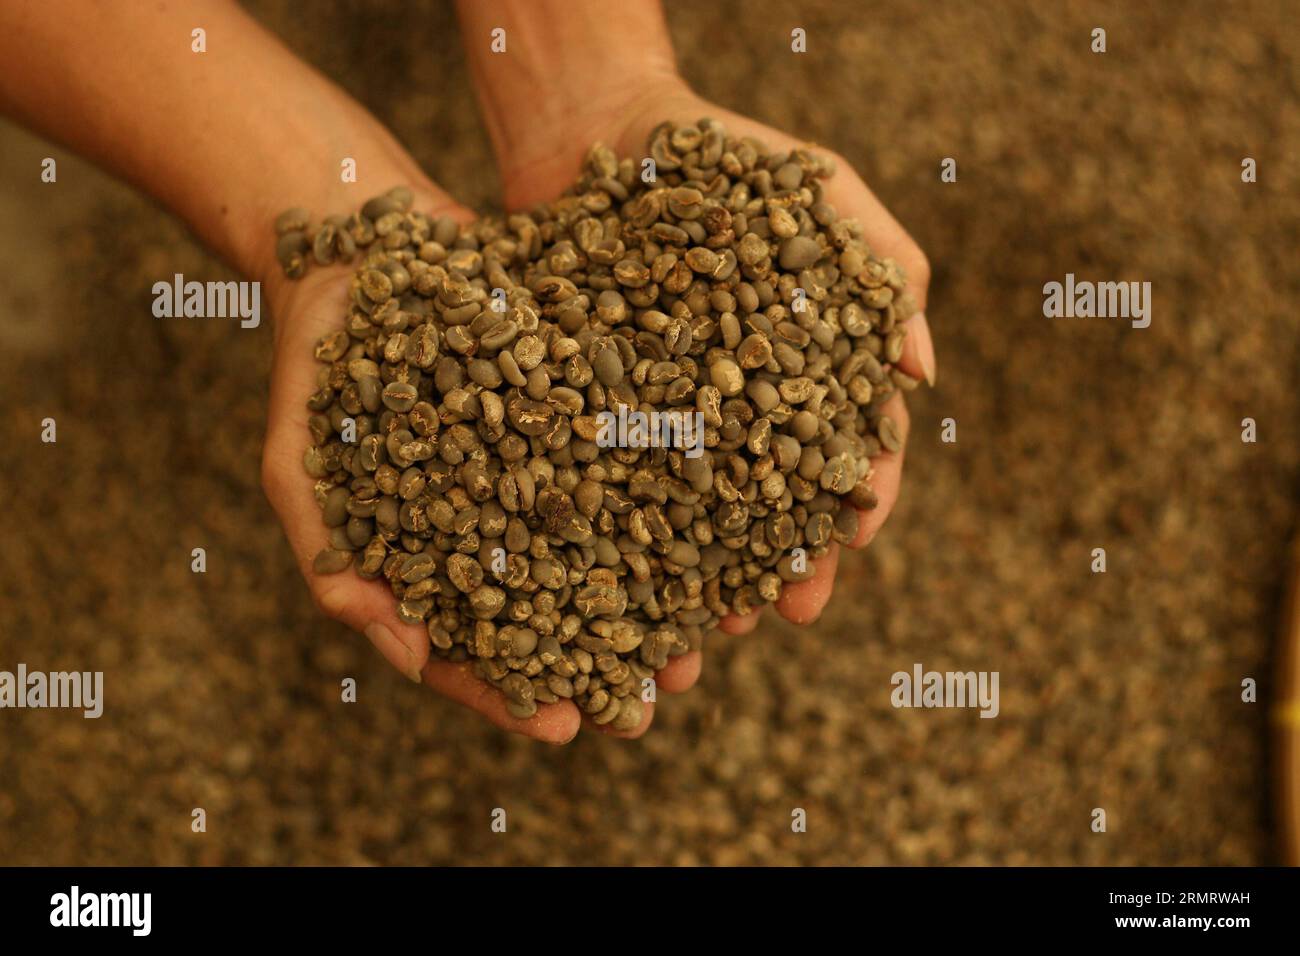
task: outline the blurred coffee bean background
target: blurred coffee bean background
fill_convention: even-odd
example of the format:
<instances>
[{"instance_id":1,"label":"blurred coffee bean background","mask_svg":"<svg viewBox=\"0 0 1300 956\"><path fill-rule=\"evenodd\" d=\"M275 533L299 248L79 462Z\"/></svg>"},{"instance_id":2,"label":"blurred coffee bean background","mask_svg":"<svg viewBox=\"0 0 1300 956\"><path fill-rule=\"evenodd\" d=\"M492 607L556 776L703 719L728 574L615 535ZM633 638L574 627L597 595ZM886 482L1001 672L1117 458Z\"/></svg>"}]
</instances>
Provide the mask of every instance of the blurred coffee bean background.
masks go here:
<instances>
[{"instance_id":1,"label":"blurred coffee bean background","mask_svg":"<svg viewBox=\"0 0 1300 956\"><path fill-rule=\"evenodd\" d=\"M0 501L0 669L104 670L105 716L87 721L74 711L0 711L0 864L1257 864L1275 859L1267 738L1276 623L1300 489L1300 282L1294 260L1300 240L1300 42L1284 2L1127 4L764 2L668 3L681 69L706 97L844 153L929 254L934 267L929 312L939 355L939 388L916 393L903 496L875 544L842 560L836 595L817 624L797 628L769 616L751 636L713 640L698 688L660 701L653 730L636 743L585 734L562 750L511 737L401 678L363 640L317 614L257 481L272 330L242 331L234 323L154 319L150 286L162 278L234 278L165 212L82 161L11 126L0 127ZM449 5L257 1L250 11L384 120L434 177L470 205L495 209L497 189ZM1152 282L1152 324L1043 318L1041 286L1070 272L1082 279ZM892 708L890 676L917 663L930 670L999 671L1000 714ZM42 157L58 158L58 186L38 182ZM792 28L808 31L808 55L790 54ZM39 442L43 418L58 419L58 444ZM193 547L207 548L208 573L190 572ZM1259 681L1260 702L1242 703L1242 679ZM957 183L939 182L944 157L958 160ZM1242 158L1258 161L1258 183L1241 183ZM1107 29L1108 53L1091 53L1091 30ZM358 702L340 703L343 678L357 679ZM508 833L490 831L495 807L507 809ZM1107 573L1091 573L1093 548L1106 548ZM1244 417L1258 422L1258 443L1241 442ZM190 832L195 807L207 810L207 833ZM793 809L807 811L807 833L791 832ZM946 418L956 420L957 443L939 441ZM1093 808L1106 810L1107 832L1092 832Z\"/></svg>"}]
</instances>

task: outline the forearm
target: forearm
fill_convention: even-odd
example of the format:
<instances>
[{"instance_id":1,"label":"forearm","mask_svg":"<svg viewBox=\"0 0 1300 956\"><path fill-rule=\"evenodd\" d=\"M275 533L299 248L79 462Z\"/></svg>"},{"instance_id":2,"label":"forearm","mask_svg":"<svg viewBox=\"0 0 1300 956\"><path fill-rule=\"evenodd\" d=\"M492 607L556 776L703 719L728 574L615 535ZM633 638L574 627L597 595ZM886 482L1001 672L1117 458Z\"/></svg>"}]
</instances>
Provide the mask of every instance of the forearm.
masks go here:
<instances>
[{"instance_id":1,"label":"forearm","mask_svg":"<svg viewBox=\"0 0 1300 956\"><path fill-rule=\"evenodd\" d=\"M201 239L248 276L274 278L271 220L283 206L301 204L318 212L342 211L364 197L348 190L378 191L420 175L390 135L350 97L300 61L232 2L175 3L170 0L148 4L11 3L0 6L0 109L26 125L78 151L157 198L184 219ZM341 162L346 156L356 160L359 186L341 182ZM205 29L207 52L191 52L191 30Z\"/></svg>"},{"instance_id":2,"label":"forearm","mask_svg":"<svg viewBox=\"0 0 1300 956\"><path fill-rule=\"evenodd\" d=\"M488 3L477 0L456 0L463 39L478 98L500 166L505 172L552 158L557 144L570 144L578 151L586 147L584 117L605 115L612 104L622 105L643 96L651 100L658 89L679 84L671 41L658 0L504 0ZM505 52L493 52L493 30L504 29Z\"/></svg>"}]
</instances>

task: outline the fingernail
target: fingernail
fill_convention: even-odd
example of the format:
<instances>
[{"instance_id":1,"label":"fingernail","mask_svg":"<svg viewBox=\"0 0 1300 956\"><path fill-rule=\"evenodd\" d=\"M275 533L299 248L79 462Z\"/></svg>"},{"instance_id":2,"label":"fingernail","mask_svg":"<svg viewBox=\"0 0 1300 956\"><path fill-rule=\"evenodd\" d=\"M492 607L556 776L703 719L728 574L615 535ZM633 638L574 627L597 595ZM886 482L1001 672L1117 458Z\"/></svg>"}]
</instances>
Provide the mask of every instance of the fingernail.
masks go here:
<instances>
[{"instance_id":1,"label":"fingernail","mask_svg":"<svg viewBox=\"0 0 1300 956\"><path fill-rule=\"evenodd\" d=\"M932 388L935 384L937 376L936 360L932 338L926 317L923 312L918 312L913 318L913 327L909 330L909 334L916 336L917 355L927 382Z\"/></svg>"},{"instance_id":2,"label":"fingernail","mask_svg":"<svg viewBox=\"0 0 1300 956\"><path fill-rule=\"evenodd\" d=\"M367 626L363 633L388 661L409 679L416 683L421 683L421 673L414 652L405 644L386 625L376 622Z\"/></svg>"}]
</instances>

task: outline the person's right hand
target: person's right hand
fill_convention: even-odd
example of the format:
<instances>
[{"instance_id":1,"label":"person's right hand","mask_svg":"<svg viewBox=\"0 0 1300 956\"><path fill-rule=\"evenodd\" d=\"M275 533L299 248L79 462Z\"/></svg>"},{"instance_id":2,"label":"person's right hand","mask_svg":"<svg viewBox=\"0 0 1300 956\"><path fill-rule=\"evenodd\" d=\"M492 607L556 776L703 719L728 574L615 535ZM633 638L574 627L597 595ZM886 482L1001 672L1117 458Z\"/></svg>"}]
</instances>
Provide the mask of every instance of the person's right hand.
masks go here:
<instances>
[{"instance_id":1,"label":"person's right hand","mask_svg":"<svg viewBox=\"0 0 1300 956\"><path fill-rule=\"evenodd\" d=\"M314 497L313 482L304 469L303 455L311 443L306 400L317 388L316 376L321 364L313 356L318 339L341 328L347 309L349 284L356 263L311 267L303 278L292 282L278 275L278 265L269 265L266 283L271 288L275 340L262 475L263 488L280 520L316 605L327 615L366 635L383 656L404 675L478 712L499 727L552 743L564 743L576 736L581 724L578 708L570 701L538 705L538 713L525 720L507 714L504 695L474 674L472 663L454 663L431 656L431 640L425 627L407 624L398 619L396 598L384 580L363 580L351 566L336 574L317 574L313 569L313 558L328 545L328 532ZM383 186L410 185L417 191L414 208L435 218L448 214L466 222L473 216L426 181L424 185L393 182ZM329 209L317 213L343 213L351 210Z\"/></svg>"}]
</instances>

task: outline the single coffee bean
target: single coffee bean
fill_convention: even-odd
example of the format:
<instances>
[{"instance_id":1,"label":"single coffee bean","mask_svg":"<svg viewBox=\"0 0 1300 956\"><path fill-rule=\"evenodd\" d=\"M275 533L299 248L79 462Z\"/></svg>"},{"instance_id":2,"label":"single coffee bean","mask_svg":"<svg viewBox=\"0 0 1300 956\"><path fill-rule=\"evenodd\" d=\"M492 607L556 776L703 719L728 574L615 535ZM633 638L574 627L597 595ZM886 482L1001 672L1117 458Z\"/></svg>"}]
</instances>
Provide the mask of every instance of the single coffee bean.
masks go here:
<instances>
[{"instance_id":1,"label":"single coffee bean","mask_svg":"<svg viewBox=\"0 0 1300 956\"><path fill-rule=\"evenodd\" d=\"M281 236L289 232L297 231L302 232L306 231L310 222L310 214L307 210L300 207L293 207L286 210L277 216L274 225L276 234Z\"/></svg>"},{"instance_id":2,"label":"single coffee bean","mask_svg":"<svg viewBox=\"0 0 1300 956\"><path fill-rule=\"evenodd\" d=\"M330 527L342 526L348 520L347 506L349 495L347 488L336 486L327 492L322 513L325 524Z\"/></svg>"},{"instance_id":3,"label":"single coffee bean","mask_svg":"<svg viewBox=\"0 0 1300 956\"><path fill-rule=\"evenodd\" d=\"M797 163L789 162L780 167L773 175L773 182L780 190L797 190L802 183L803 179L803 170Z\"/></svg>"},{"instance_id":4,"label":"single coffee bean","mask_svg":"<svg viewBox=\"0 0 1300 956\"><path fill-rule=\"evenodd\" d=\"M310 246L307 237L302 230L290 230L281 234L276 246L276 256L288 278L297 278L302 276L306 269L306 254Z\"/></svg>"},{"instance_id":5,"label":"single coffee bean","mask_svg":"<svg viewBox=\"0 0 1300 956\"><path fill-rule=\"evenodd\" d=\"M887 451L895 453L901 450L902 442L896 425L892 419L883 415L878 422L878 431L880 442Z\"/></svg>"},{"instance_id":6,"label":"single coffee bean","mask_svg":"<svg viewBox=\"0 0 1300 956\"><path fill-rule=\"evenodd\" d=\"M639 728L644 718L644 706L639 696L629 695L621 698L618 711L609 724L614 730L624 732L632 731Z\"/></svg>"},{"instance_id":7,"label":"single coffee bean","mask_svg":"<svg viewBox=\"0 0 1300 956\"><path fill-rule=\"evenodd\" d=\"M606 387L612 387L619 384L622 380L624 372L622 363L616 348L606 347L599 350L592 361L592 367L596 378Z\"/></svg>"},{"instance_id":8,"label":"single coffee bean","mask_svg":"<svg viewBox=\"0 0 1300 956\"><path fill-rule=\"evenodd\" d=\"M783 240L780 247L779 260L781 268L788 270L801 270L813 265L821 256L821 247L813 238L797 235Z\"/></svg>"},{"instance_id":9,"label":"single coffee bean","mask_svg":"<svg viewBox=\"0 0 1300 956\"><path fill-rule=\"evenodd\" d=\"M517 702L509 699L506 703L506 709L510 716L520 719L527 719L535 715L537 711L537 703L532 699L522 702Z\"/></svg>"},{"instance_id":10,"label":"single coffee bean","mask_svg":"<svg viewBox=\"0 0 1300 956\"><path fill-rule=\"evenodd\" d=\"M361 214L374 223L388 214L403 211L402 204L398 199L388 195L373 197L362 206Z\"/></svg>"},{"instance_id":11,"label":"single coffee bean","mask_svg":"<svg viewBox=\"0 0 1300 956\"><path fill-rule=\"evenodd\" d=\"M745 379L740 367L734 360L723 358L715 362L710 368L710 382L724 396L732 396L740 394L744 387Z\"/></svg>"},{"instance_id":12,"label":"single coffee bean","mask_svg":"<svg viewBox=\"0 0 1300 956\"><path fill-rule=\"evenodd\" d=\"M324 575L338 573L346 569L352 563L353 553L349 550L324 549L318 553L313 561L313 573Z\"/></svg>"},{"instance_id":13,"label":"single coffee bean","mask_svg":"<svg viewBox=\"0 0 1300 956\"><path fill-rule=\"evenodd\" d=\"M418 392L414 385L395 381L384 388L382 394L382 401L385 407L397 412L406 412L411 410L418 399Z\"/></svg>"},{"instance_id":14,"label":"single coffee bean","mask_svg":"<svg viewBox=\"0 0 1300 956\"><path fill-rule=\"evenodd\" d=\"M834 529L833 536L840 544L850 544L856 539L859 527L858 511L852 507L841 506L834 519Z\"/></svg>"}]
</instances>

